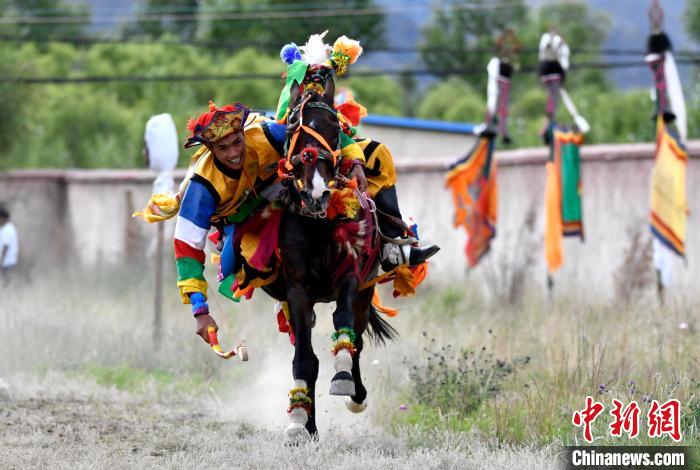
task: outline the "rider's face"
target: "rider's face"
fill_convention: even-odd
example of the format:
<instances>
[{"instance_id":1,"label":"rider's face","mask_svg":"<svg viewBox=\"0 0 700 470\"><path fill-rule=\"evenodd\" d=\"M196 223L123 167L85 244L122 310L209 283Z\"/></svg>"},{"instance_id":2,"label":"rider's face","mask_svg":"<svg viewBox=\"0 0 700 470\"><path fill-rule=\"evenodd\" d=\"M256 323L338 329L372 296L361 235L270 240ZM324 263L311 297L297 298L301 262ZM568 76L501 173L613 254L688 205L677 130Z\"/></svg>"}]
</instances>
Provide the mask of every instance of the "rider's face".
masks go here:
<instances>
[{"instance_id":1,"label":"rider's face","mask_svg":"<svg viewBox=\"0 0 700 470\"><path fill-rule=\"evenodd\" d=\"M223 164L227 167L233 170L240 170L243 166L246 153L245 136L242 130L238 132L230 134L212 145L212 151L215 157Z\"/></svg>"}]
</instances>

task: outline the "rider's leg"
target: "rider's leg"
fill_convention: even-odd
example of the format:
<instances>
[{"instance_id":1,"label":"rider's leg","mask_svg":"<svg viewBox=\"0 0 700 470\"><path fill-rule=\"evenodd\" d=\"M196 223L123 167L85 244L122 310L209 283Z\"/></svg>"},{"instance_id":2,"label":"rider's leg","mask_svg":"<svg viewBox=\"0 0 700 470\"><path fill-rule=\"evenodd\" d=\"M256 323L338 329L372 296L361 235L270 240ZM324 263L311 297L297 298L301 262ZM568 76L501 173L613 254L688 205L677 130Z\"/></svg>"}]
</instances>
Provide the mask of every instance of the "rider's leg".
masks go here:
<instances>
[{"instance_id":1,"label":"rider's leg","mask_svg":"<svg viewBox=\"0 0 700 470\"><path fill-rule=\"evenodd\" d=\"M389 217L382 216L384 214L396 218L396 222L402 219L395 185L381 190L374 197L374 201L380 213L378 219L380 229L383 235L389 238L395 239L399 239L405 236L404 231L397 223L391 221ZM439 247L435 245L428 246L423 248L407 245L400 246L385 241L382 250L382 265L385 270L391 269L397 265L407 263L412 266L420 264L439 251Z\"/></svg>"}]
</instances>

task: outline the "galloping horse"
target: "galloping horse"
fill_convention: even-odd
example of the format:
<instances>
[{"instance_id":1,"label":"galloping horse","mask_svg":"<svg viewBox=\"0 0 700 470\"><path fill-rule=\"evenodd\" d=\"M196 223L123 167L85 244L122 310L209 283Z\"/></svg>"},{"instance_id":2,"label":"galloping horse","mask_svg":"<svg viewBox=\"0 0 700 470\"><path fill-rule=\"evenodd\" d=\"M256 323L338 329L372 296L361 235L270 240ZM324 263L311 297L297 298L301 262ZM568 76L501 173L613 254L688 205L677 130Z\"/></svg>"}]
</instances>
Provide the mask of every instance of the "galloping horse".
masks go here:
<instances>
[{"instance_id":1,"label":"galloping horse","mask_svg":"<svg viewBox=\"0 0 700 470\"><path fill-rule=\"evenodd\" d=\"M361 380L359 359L363 346L363 333L367 330L379 342L394 338L397 332L380 317L371 305L374 288L360 289L361 283L375 276L378 268L379 240L370 202L355 190L362 204L355 217L330 219L327 213L333 190L348 181L340 174L338 162L340 151L340 127L333 104L335 85L330 75L326 80L323 94L313 90L300 93L297 83L292 89L286 141L287 159L280 162L281 172L285 172L283 198L285 209L280 228L281 275L277 282L264 288L274 298L287 301L295 340L293 364L294 388L290 391L289 424L284 435L289 442L300 442L317 435L314 398L320 362L312 349L311 335L315 320L314 305L318 302L336 301L337 307L332 316L336 332L333 336L336 372L331 382L330 395L346 396L346 405L352 412L362 412L366 407L367 392Z\"/></svg>"}]
</instances>

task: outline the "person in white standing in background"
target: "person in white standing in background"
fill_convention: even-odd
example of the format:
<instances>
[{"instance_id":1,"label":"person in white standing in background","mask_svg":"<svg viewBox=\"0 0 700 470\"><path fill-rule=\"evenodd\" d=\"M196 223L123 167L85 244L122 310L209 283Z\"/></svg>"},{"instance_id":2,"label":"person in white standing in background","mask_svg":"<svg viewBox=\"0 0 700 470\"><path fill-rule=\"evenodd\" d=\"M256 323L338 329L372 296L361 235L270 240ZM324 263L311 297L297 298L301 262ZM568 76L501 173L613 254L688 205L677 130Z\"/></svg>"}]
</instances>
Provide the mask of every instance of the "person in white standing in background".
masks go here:
<instances>
[{"instance_id":1,"label":"person in white standing in background","mask_svg":"<svg viewBox=\"0 0 700 470\"><path fill-rule=\"evenodd\" d=\"M10 220L10 213L4 208L0 207L0 275L6 279L9 273L17 263L19 251L19 245L16 227Z\"/></svg>"}]
</instances>

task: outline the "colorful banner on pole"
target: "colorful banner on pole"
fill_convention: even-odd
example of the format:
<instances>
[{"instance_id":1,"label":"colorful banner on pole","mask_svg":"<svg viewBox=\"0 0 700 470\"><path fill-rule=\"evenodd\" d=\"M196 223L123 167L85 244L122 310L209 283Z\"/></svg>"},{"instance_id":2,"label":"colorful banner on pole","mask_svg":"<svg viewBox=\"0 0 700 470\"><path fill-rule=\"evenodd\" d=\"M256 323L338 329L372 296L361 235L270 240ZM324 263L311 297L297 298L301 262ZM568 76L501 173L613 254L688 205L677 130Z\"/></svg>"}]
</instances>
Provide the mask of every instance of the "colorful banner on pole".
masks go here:
<instances>
[{"instance_id":1,"label":"colorful banner on pole","mask_svg":"<svg viewBox=\"0 0 700 470\"><path fill-rule=\"evenodd\" d=\"M446 186L451 189L456 213L454 220L455 227L464 226L468 236L466 251L469 266L474 267L489 250L491 241L496 233L497 209L498 194L496 177L497 167L494 155L494 136L482 136L468 155L451 166L446 179Z\"/></svg>"},{"instance_id":2,"label":"colorful banner on pole","mask_svg":"<svg viewBox=\"0 0 700 470\"><path fill-rule=\"evenodd\" d=\"M686 149L681 142L677 133L666 125L660 114L657 118L657 145L651 185L651 204L650 221L652 233L661 243L681 257L685 257L685 242L688 208L688 203L686 195L686 176L688 157Z\"/></svg>"},{"instance_id":3,"label":"colorful banner on pole","mask_svg":"<svg viewBox=\"0 0 700 470\"><path fill-rule=\"evenodd\" d=\"M546 164L547 176L545 190L545 255L548 271L552 273L559 269L563 263L563 236L578 236L583 240L584 236L582 212L582 185L580 169L580 147L583 142L583 134L576 132L563 130L552 126L551 130L550 159Z\"/></svg>"}]
</instances>

